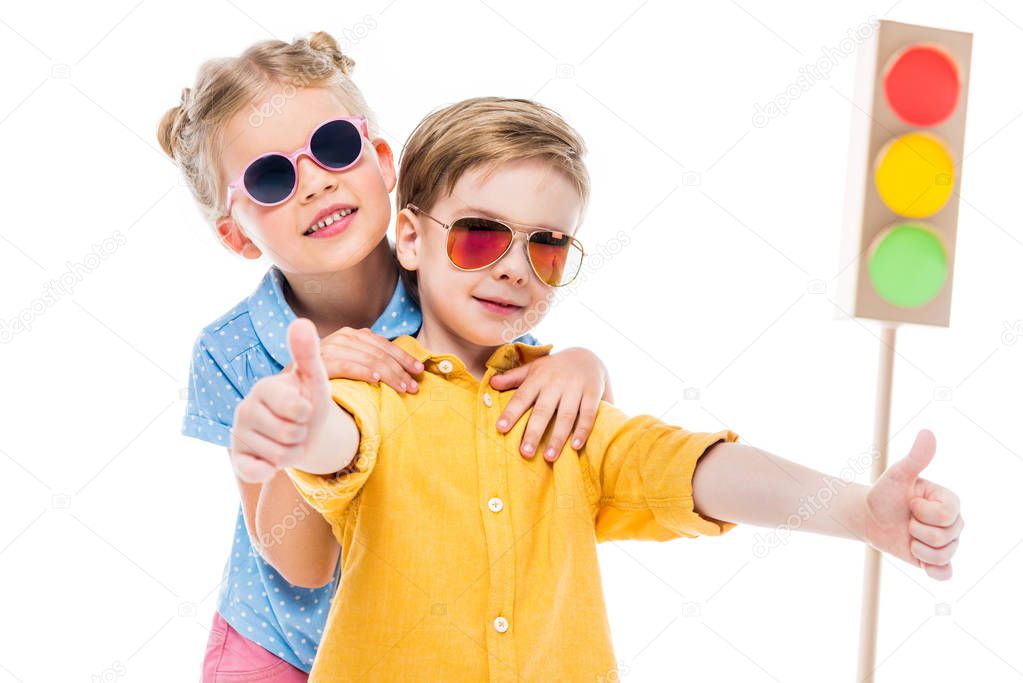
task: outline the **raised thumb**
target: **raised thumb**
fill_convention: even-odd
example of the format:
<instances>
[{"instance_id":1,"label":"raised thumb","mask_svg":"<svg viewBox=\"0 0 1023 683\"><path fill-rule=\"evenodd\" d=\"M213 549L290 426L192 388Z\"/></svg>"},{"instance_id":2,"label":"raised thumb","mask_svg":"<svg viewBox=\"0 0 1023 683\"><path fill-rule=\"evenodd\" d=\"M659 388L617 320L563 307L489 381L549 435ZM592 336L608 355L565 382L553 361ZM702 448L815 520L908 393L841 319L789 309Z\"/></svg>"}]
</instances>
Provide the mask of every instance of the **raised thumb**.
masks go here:
<instances>
[{"instance_id":1,"label":"raised thumb","mask_svg":"<svg viewBox=\"0 0 1023 683\"><path fill-rule=\"evenodd\" d=\"M926 429L919 432L907 456L890 467L886 475L904 483L912 483L918 478L920 474L930 463L935 455L936 445L936 438L932 432Z\"/></svg>"},{"instance_id":2,"label":"raised thumb","mask_svg":"<svg viewBox=\"0 0 1023 683\"><path fill-rule=\"evenodd\" d=\"M318 335L314 324L308 319L298 318L289 325L287 333L287 342L295 372L302 381L326 381L326 371L320 356Z\"/></svg>"}]
</instances>

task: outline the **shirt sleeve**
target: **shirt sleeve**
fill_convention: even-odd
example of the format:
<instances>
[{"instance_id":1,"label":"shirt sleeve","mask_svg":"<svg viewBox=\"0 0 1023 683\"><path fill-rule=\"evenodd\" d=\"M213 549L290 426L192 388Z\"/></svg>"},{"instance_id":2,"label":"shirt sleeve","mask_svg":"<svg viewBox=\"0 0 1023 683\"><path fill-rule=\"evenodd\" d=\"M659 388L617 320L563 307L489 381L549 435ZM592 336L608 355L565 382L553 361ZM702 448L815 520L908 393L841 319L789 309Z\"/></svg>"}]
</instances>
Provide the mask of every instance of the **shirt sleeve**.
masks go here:
<instances>
[{"instance_id":1,"label":"shirt sleeve","mask_svg":"<svg viewBox=\"0 0 1023 683\"><path fill-rule=\"evenodd\" d=\"M343 537L345 521L355 506L358 497L374 468L377 460L381 438L380 386L349 379L335 379L330 381L334 401L355 419L360 435L360 442L353 463L340 473L327 475L313 474L293 468L286 469L296 488L307 502L327 520L339 539Z\"/></svg>"},{"instance_id":2,"label":"shirt sleeve","mask_svg":"<svg viewBox=\"0 0 1023 683\"><path fill-rule=\"evenodd\" d=\"M193 348L187 393L187 404L181 434L226 447L230 447L230 430L233 423L234 409L243 396L230 371L219 364L212 354L204 338L201 334Z\"/></svg>"},{"instance_id":3,"label":"shirt sleeve","mask_svg":"<svg viewBox=\"0 0 1023 683\"><path fill-rule=\"evenodd\" d=\"M649 415L629 417L613 405L602 400L591 436L579 454L594 519L597 540L665 540L702 535L717 536L729 531L735 524L703 516L694 510L692 478L699 459L715 443L738 440L738 434L728 430L713 433L691 432L680 427L669 425Z\"/></svg>"}]
</instances>

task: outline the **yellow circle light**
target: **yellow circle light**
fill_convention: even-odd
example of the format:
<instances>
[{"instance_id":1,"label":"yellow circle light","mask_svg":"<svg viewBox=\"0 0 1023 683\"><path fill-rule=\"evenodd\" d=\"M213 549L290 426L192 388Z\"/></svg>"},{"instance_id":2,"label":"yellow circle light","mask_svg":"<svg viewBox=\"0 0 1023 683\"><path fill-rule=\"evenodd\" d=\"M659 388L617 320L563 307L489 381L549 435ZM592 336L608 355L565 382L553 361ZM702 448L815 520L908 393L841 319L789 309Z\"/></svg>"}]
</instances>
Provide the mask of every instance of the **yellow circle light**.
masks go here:
<instances>
[{"instance_id":1,"label":"yellow circle light","mask_svg":"<svg viewBox=\"0 0 1023 683\"><path fill-rule=\"evenodd\" d=\"M934 214L946 204L953 190L955 169L953 159L942 141L928 133L913 132L903 135L886 144L879 153L875 169L875 183L881 199L896 214L912 218L922 218Z\"/></svg>"}]
</instances>

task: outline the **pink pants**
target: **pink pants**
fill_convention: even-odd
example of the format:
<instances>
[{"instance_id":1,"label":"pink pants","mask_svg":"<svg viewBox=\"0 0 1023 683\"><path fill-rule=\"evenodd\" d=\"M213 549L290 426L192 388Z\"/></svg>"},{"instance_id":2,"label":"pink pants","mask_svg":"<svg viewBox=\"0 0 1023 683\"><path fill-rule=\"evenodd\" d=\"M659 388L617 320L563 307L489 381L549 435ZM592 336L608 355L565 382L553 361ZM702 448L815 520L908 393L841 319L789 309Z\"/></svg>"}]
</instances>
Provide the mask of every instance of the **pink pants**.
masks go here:
<instances>
[{"instance_id":1,"label":"pink pants","mask_svg":"<svg viewBox=\"0 0 1023 683\"><path fill-rule=\"evenodd\" d=\"M307 683L307 674L253 642L244 637L229 625L217 611L214 616L202 669L202 683Z\"/></svg>"}]
</instances>

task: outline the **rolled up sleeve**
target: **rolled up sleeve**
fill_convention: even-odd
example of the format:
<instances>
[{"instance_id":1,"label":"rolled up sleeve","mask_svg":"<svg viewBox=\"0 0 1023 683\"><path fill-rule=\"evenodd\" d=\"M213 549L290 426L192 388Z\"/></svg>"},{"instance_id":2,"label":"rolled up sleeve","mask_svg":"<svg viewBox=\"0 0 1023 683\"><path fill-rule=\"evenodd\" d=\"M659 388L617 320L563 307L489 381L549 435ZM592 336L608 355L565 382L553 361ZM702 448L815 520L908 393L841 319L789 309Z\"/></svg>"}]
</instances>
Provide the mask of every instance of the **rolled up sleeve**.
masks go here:
<instances>
[{"instance_id":1,"label":"rolled up sleeve","mask_svg":"<svg viewBox=\"0 0 1023 683\"><path fill-rule=\"evenodd\" d=\"M351 465L340 473L327 475L314 474L293 468L285 469L296 488L306 501L330 523L336 536L341 537L345 521L356 505L358 497L376 464L381 440L379 387L358 381L345 379L335 379L330 382L334 401L354 417L360 433L360 440L357 452Z\"/></svg>"},{"instance_id":2,"label":"rolled up sleeve","mask_svg":"<svg viewBox=\"0 0 1023 683\"><path fill-rule=\"evenodd\" d=\"M693 477L699 459L713 446L721 441L738 441L739 435L729 430L714 432L692 432L663 422L649 415L629 417L609 403L601 402L593 432L580 454L588 494L595 518L595 530L598 541L619 540L665 540L702 535L717 536L729 531L735 524L701 515L694 510Z\"/></svg>"}]
</instances>

